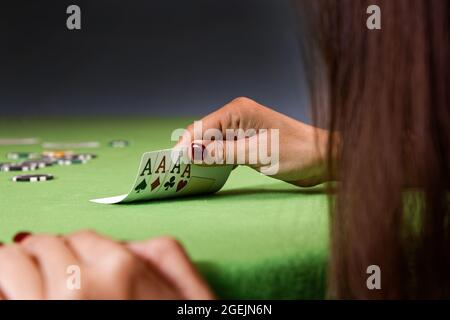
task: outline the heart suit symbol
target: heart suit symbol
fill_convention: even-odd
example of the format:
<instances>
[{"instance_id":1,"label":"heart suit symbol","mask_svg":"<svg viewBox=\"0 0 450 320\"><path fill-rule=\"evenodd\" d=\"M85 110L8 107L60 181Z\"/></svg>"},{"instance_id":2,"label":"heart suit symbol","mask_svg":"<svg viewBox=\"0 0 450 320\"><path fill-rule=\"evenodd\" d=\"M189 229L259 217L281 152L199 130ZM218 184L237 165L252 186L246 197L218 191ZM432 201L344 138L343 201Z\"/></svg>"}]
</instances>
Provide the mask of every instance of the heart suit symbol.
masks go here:
<instances>
[{"instance_id":1,"label":"heart suit symbol","mask_svg":"<svg viewBox=\"0 0 450 320\"><path fill-rule=\"evenodd\" d=\"M176 192L178 192L184 188L187 184L187 181L185 180L180 180L177 185Z\"/></svg>"}]
</instances>

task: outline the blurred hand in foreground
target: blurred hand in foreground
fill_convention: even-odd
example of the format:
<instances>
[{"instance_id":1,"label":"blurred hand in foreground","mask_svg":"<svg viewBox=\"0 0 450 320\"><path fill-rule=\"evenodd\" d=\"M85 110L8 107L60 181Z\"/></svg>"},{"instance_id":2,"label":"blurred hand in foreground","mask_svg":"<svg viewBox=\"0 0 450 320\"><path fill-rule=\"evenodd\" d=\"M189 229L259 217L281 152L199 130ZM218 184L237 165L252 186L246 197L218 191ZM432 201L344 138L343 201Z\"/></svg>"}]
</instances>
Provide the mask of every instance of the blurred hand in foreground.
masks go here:
<instances>
[{"instance_id":1,"label":"blurred hand in foreground","mask_svg":"<svg viewBox=\"0 0 450 320\"><path fill-rule=\"evenodd\" d=\"M114 241L91 231L83 231L66 236L30 235L19 243L0 247L0 299L195 299L213 299L213 295L189 259L181 245L174 239L166 237L125 244ZM70 272L79 270L79 285L72 281L75 274Z\"/></svg>"}]
</instances>

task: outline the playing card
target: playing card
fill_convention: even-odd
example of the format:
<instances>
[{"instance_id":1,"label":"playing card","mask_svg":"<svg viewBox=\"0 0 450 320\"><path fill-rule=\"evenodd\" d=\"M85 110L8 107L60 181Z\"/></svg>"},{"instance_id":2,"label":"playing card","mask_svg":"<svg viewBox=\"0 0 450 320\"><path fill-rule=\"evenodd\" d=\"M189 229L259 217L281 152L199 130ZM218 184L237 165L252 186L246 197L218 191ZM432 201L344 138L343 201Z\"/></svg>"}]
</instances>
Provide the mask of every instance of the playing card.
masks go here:
<instances>
[{"instance_id":1,"label":"playing card","mask_svg":"<svg viewBox=\"0 0 450 320\"><path fill-rule=\"evenodd\" d=\"M154 198L161 188L163 188L165 178L168 172L169 165L172 157L171 149L168 150L156 151L157 156L155 161L155 165L153 170L151 179L150 184L150 189L151 197Z\"/></svg>"},{"instance_id":2,"label":"playing card","mask_svg":"<svg viewBox=\"0 0 450 320\"><path fill-rule=\"evenodd\" d=\"M220 166L200 166L183 161L183 155L181 151L172 149L166 149L143 154L140 163L136 179L131 190L128 194L105 198L90 200L93 202L107 204L123 203L159 199L173 197L216 192L224 185L233 167L232 165Z\"/></svg>"},{"instance_id":3,"label":"playing card","mask_svg":"<svg viewBox=\"0 0 450 320\"><path fill-rule=\"evenodd\" d=\"M185 189L189 182L190 177L191 165L190 163L185 163L183 160L183 156L182 152L178 152L174 151L168 158L166 162L166 172L160 188L157 194L157 198L165 198L175 196L180 192Z\"/></svg>"},{"instance_id":4,"label":"playing card","mask_svg":"<svg viewBox=\"0 0 450 320\"><path fill-rule=\"evenodd\" d=\"M156 151L152 152L148 152L143 154L141 158L140 163L135 181L131 191L127 194L107 198L91 200L91 201L95 202L108 204L126 202L131 202L137 200L144 200L149 196L151 189L149 186L152 180L152 174L155 164L160 152Z\"/></svg>"},{"instance_id":5,"label":"playing card","mask_svg":"<svg viewBox=\"0 0 450 320\"><path fill-rule=\"evenodd\" d=\"M134 186L131 191L124 200L124 202L130 202L136 199L144 200L150 197L154 188L153 177L153 172L161 153L157 151L146 153L142 156L136 179L135 180Z\"/></svg>"}]
</instances>

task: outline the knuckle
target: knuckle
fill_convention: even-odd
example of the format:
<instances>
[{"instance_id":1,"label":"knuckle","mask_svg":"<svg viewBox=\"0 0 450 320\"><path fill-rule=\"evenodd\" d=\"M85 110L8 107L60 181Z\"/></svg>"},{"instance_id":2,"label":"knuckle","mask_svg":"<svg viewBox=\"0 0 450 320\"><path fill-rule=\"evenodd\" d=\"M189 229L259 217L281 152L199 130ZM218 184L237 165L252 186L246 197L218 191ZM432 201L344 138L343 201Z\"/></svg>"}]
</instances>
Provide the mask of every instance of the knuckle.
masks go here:
<instances>
[{"instance_id":1,"label":"knuckle","mask_svg":"<svg viewBox=\"0 0 450 320\"><path fill-rule=\"evenodd\" d=\"M190 124L186 127L186 130L190 132L193 131L194 127L194 124L192 123Z\"/></svg>"},{"instance_id":2,"label":"knuckle","mask_svg":"<svg viewBox=\"0 0 450 320\"><path fill-rule=\"evenodd\" d=\"M231 115L235 117L233 118L245 118L245 116L250 114L251 115L254 110L258 109L259 105L258 103L257 103L253 100L249 98L243 97L238 97L229 103L226 107L230 114Z\"/></svg>"},{"instance_id":3,"label":"knuckle","mask_svg":"<svg viewBox=\"0 0 450 320\"><path fill-rule=\"evenodd\" d=\"M107 274L111 277L115 277L122 276L128 273L132 272L137 264L137 260L132 254L125 250L118 250L109 254L105 261L104 260L105 266L104 264Z\"/></svg>"},{"instance_id":4,"label":"knuckle","mask_svg":"<svg viewBox=\"0 0 450 320\"><path fill-rule=\"evenodd\" d=\"M167 254L167 253L180 252L178 253L184 252L184 250L182 244L176 239L171 237L165 236L167 237L160 237L152 240L151 243L152 248L150 249L158 256L163 256Z\"/></svg>"},{"instance_id":5,"label":"knuckle","mask_svg":"<svg viewBox=\"0 0 450 320\"><path fill-rule=\"evenodd\" d=\"M28 237L22 242L23 246L30 249L37 249L49 247L53 245L58 242L58 240L55 236L45 235L32 235Z\"/></svg>"},{"instance_id":6,"label":"knuckle","mask_svg":"<svg viewBox=\"0 0 450 320\"><path fill-rule=\"evenodd\" d=\"M241 106L246 106L250 105L255 104L255 103L256 102L251 99L250 98L241 96L242 97L238 97L232 100L231 104Z\"/></svg>"}]
</instances>

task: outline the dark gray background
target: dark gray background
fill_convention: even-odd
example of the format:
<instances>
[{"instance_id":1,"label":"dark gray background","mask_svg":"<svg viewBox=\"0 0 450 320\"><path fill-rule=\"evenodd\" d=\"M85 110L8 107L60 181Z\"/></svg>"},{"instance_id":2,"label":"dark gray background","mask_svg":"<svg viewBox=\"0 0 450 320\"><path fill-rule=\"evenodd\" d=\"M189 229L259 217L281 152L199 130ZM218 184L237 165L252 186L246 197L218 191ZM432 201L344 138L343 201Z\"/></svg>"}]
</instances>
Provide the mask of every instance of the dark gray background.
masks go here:
<instances>
[{"instance_id":1,"label":"dark gray background","mask_svg":"<svg viewBox=\"0 0 450 320\"><path fill-rule=\"evenodd\" d=\"M128 1L110 0L72 1L56 0L24 1L1 1L0 8L0 115L114 115L189 115L200 116L211 112L236 96L247 96L294 117L305 120L307 116L305 88L296 27L296 16L288 0L140 0ZM78 4L82 11L82 31L69 31L66 27L66 7L71 4Z\"/></svg>"}]
</instances>

